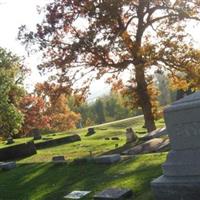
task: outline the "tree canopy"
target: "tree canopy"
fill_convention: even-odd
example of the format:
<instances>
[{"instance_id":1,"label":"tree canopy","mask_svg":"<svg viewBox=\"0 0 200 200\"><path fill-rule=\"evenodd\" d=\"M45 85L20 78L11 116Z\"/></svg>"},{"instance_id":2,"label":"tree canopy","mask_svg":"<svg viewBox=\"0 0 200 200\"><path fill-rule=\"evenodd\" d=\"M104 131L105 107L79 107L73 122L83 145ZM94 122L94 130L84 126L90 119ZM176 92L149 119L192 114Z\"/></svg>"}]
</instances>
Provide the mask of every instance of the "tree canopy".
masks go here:
<instances>
[{"instance_id":1,"label":"tree canopy","mask_svg":"<svg viewBox=\"0 0 200 200\"><path fill-rule=\"evenodd\" d=\"M25 43L39 44L39 48L43 53L44 57L43 62L39 67L42 70L52 70L57 72L54 79L70 88L79 80L83 80L81 83L83 91L88 88L90 81L94 78L99 78L105 74L111 74L111 78L108 80L111 84L115 79L120 79L120 73L128 69L131 75L132 87L138 101L138 105L142 108L148 131L156 129L154 121L153 108L148 87L152 82L153 77L149 75L149 71L153 68L159 71L165 70L174 78L180 80L179 72L190 77L192 81L186 81L188 85L199 83L199 70L200 52L193 48L185 28L189 20L195 21L199 21L200 9L200 1L196 0L94 0L56 0L47 5L45 9L41 11L45 13L45 18L42 23L37 25L37 32L24 32L25 27L23 25L19 34L19 38Z\"/></svg>"},{"instance_id":2,"label":"tree canopy","mask_svg":"<svg viewBox=\"0 0 200 200\"><path fill-rule=\"evenodd\" d=\"M16 56L2 48L0 48L0 132L1 136L5 137L12 136L17 133L18 133L21 127L23 120L23 116L22 114L17 107L17 105L21 96L23 92L23 88L20 84L23 77L22 74L22 70L23 66L20 62L20 59Z\"/></svg>"}]
</instances>

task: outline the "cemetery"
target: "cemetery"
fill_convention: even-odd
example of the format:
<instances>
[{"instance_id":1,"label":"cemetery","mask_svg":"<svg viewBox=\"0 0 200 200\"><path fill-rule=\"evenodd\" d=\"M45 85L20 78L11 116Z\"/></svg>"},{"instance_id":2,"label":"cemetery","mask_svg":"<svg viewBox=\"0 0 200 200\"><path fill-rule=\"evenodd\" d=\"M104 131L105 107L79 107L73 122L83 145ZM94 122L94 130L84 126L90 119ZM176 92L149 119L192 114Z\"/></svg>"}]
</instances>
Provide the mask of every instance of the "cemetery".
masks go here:
<instances>
[{"instance_id":1,"label":"cemetery","mask_svg":"<svg viewBox=\"0 0 200 200\"><path fill-rule=\"evenodd\" d=\"M142 116L138 118L126 119L122 121L104 125L94 128L96 133L89 137L85 137L88 128L82 129L77 129L76 132L82 140L71 143L63 144L42 149L37 149L37 154L17 160L17 166L8 171L0 170L0 183L4 183L4 187L0 187L0 192L3 199L14 199L16 195L20 199L26 198L31 199L53 199L57 198L62 199L68 194L74 191L92 191L81 199L92 199L94 195L109 188L119 188L130 189L137 200L137 198L144 199L153 197L150 187L151 180L160 176L162 172L160 165L165 162L166 152L161 153L137 155L124 159L125 155L117 150L126 145L126 127L131 127L136 132L142 132L146 130L142 128L143 122ZM164 121L162 119L156 122L159 128L164 127ZM119 140L105 140L105 136L112 137L119 137ZM108 152L115 149L116 153L109 154ZM140 139L146 134L137 134ZM12 188L12 192L8 192L7 188ZM115 147L116 142L119 146L116 150ZM113 161L110 155L115 155ZM55 137L61 137L58 133ZM60 133L63 138L64 133ZM100 157L105 157L105 161ZM17 145L17 139L14 139ZM103 160L103 163L98 163ZM118 156L121 154L121 158ZM29 187L26 186L28 183Z\"/></svg>"},{"instance_id":2,"label":"cemetery","mask_svg":"<svg viewBox=\"0 0 200 200\"><path fill-rule=\"evenodd\" d=\"M199 130L196 121L200 107L200 92L197 92L174 103L164 110L164 119L161 119L156 122L158 129L150 133L144 134L143 122L143 116L135 117L101 125L92 128L94 133L89 137L84 134L88 132L88 128L76 129L76 133L66 137L76 137L65 143L55 143L58 139L66 138L65 133L60 133L62 137L57 132L54 146L46 146L44 142L44 148L28 147L35 149L26 152L23 148L24 144L18 144L17 139L12 140L15 144L7 144L1 147L2 155L9 157L1 157L0 170L0 178L5 187L0 184L1 197L4 199L13 199L17 195L19 199L27 198L30 199L95 199L99 200L112 199L148 199L165 200L170 199L174 200L181 199L188 200L192 197L193 200L198 200L199 196L198 184L199 184L198 154L199 142L198 144ZM21 149L23 155L16 159L11 152L14 148L17 156L17 149ZM111 138L114 136L119 138L119 140L105 140L105 136ZM7 188L13 188L13 192L8 192ZM34 142L28 142L27 145L34 145ZM30 188L25 186L20 184L29 184ZM45 188L42 193L38 188ZM192 133L193 138L188 140Z\"/></svg>"},{"instance_id":3,"label":"cemetery","mask_svg":"<svg viewBox=\"0 0 200 200\"><path fill-rule=\"evenodd\" d=\"M86 200L200 200L200 37L200 0L54 0L15 0L0 0L0 162L0 200L71 200L75 199Z\"/></svg>"}]
</instances>

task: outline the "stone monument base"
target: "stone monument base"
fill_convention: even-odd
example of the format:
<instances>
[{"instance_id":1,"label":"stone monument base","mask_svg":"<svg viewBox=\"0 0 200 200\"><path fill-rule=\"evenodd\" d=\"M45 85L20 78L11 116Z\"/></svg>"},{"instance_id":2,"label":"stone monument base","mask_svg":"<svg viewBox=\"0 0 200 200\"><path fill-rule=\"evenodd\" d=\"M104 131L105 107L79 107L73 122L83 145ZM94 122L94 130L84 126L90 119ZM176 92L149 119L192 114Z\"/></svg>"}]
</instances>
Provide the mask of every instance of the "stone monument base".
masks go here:
<instances>
[{"instance_id":1,"label":"stone monument base","mask_svg":"<svg viewBox=\"0 0 200 200\"><path fill-rule=\"evenodd\" d=\"M155 198L155 200L199 200L200 198L200 176L194 176L174 177L168 177L163 175L163 176L160 177L151 182L151 188L152 188Z\"/></svg>"}]
</instances>

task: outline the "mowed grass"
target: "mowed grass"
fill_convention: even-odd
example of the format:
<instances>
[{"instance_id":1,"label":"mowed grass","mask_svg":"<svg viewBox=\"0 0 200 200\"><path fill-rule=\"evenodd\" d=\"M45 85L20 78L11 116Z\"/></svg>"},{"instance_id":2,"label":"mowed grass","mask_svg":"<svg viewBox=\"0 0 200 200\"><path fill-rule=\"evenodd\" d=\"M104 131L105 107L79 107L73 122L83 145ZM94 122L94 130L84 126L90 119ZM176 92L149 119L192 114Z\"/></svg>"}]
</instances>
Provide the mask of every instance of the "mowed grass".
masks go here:
<instances>
[{"instance_id":1,"label":"mowed grass","mask_svg":"<svg viewBox=\"0 0 200 200\"><path fill-rule=\"evenodd\" d=\"M87 163L79 165L71 163L72 164L58 166L48 163L18 164L17 168L11 171L5 172L0 172L0 200L62 200L65 195L74 190L89 190L93 192L83 200L92 199L92 196L97 192L107 188L114 187L131 188L134 192L135 196L134 200L154 200L150 188L150 183L154 177L158 177L161 173L161 169L160 165L165 161L166 154L153 154L138 156L134 158L117 164L109 165L99 165L91 163Z\"/></svg>"},{"instance_id":2,"label":"mowed grass","mask_svg":"<svg viewBox=\"0 0 200 200\"><path fill-rule=\"evenodd\" d=\"M125 129L132 126L140 138L144 133L145 129L142 128L144 122L142 117L137 118L132 118L109 124L99 126L95 128L96 132L93 136L86 137L87 129L80 129L75 131L81 136L82 141L69 144L61 145L55 147L38 150L36 155L17 161L17 168L8 172L0 171L0 200L57 200L64 199L63 196L74 190L90 190L93 192L83 200L91 199L95 192L100 191L109 187L123 187L133 189L135 196L134 200L153 200L152 194L150 188L150 183L153 178L158 177L161 173L161 165L164 161L166 157L165 153L141 155L117 164L109 165L99 165L92 163L88 163L76 164L72 162L73 159L78 158L100 155L115 149L117 144L118 148L125 146ZM58 166L53 165L50 161L54 155L64 155L67 160L69 160L69 163ZM119 137L120 140L105 140L105 137ZM164 126L163 120L159 120L157 123L158 127ZM63 136L67 133L57 133L58 136Z\"/></svg>"}]
</instances>

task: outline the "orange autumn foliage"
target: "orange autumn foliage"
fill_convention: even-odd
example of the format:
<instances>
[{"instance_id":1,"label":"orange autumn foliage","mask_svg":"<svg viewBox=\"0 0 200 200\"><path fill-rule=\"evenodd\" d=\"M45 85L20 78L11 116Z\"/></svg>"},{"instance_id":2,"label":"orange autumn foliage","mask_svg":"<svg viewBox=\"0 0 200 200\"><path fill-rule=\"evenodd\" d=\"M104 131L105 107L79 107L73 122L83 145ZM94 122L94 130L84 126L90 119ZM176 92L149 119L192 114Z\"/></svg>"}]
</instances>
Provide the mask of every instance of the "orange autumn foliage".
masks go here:
<instances>
[{"instance_id":1,"label":"orange autumn foliage","mask_svg":"<svg viewBox=\"0 0 200 200\"><path fill-rule=\"evenodd\" d=\"M20 102L20 106L19 104L20 109L24 116L24 122L22 128L22 132L24 135L28 135L32 129L40 129L49 128L50 117L45 113L46 111L45 104L44 100L40 97L38 97L33 95L30 95L23 97L21 101Z\"/></svg>"},{"instance_id":2,"label":"orange autumn foliage","mask_svg":"<svg viewBox=\"0 0 200 200\"><path fill-rule=\"evenodd\" d=\"M35 90L36 94L42 98L45 102L47 108L46 113L48 117L49 115L50 121L50 128L55 131L64 131L73 128L75 128L76 124L80 119L80 115L78 113L72 112L69 108L67 104L67 96L64 92L63 94L64 89L55 84L50 84L46 82L42 84L40 83L36 84Z\"/></svg>"}]
</instances>

